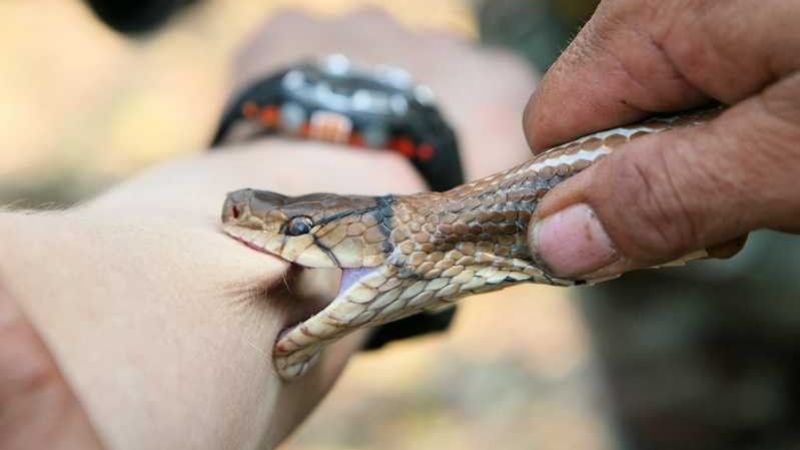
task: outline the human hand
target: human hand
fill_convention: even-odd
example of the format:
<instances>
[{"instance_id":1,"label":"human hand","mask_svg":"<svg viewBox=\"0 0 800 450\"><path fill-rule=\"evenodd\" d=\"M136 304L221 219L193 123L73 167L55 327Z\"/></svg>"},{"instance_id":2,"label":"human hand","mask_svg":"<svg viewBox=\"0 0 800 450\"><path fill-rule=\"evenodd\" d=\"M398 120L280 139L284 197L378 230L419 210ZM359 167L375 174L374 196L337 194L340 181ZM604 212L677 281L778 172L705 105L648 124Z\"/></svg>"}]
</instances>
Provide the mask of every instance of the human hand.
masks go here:
<instances>
[{"instance_id":1,"label":"human hand","mask_svg":"<svg viewBox=\"0 0 800 450\"><path fill-rule=\"evenodd\" d=\"M760 227L800 232L800 193L795 184L800 162L800 35L794 30L800 21L800 3L790 0L774 0L757 5L743 0L721 2L707 1L606 0L543 79L525 110L524 125L530 146L536 151L590 132L636 121L656 113L691 109L715 100L731 107L707 125L642 137L560 185L543 199L530 223L540 225L531 243L533 249L557 276L604 277L673 260L689 252L721 245Z\"/></svg>"}]
</instances>

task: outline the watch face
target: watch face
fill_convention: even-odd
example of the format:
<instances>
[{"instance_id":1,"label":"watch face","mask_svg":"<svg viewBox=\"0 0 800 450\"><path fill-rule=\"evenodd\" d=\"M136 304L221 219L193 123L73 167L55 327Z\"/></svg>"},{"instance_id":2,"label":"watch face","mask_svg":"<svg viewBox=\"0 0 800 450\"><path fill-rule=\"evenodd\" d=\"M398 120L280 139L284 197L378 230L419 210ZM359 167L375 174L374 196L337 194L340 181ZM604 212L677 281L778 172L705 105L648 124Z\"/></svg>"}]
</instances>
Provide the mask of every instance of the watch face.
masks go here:
<instances>
[{"instance_id":1,"label":"watch face","mask_svg":"<svg viewBox=\"0 0 800 450\"><path fill-rule=\"evenodd\" d=\"M280 84L290 98L310 109L322 109L341 112L348 115L355 114L380 117L385 120L405 117L411 108L430 104L433 100L429 89L423 86L415 87L407 73L399 69L386 66L380 67L371 72L351 66L348 60L340 56L332 56L317 64L305 64L285 72Z\"/></svg>"},{"instance_id":2,"label":"watch face","mask_svg":"<svg viewBox=\"0 0 800 450\"><path fill-rule=\"evenodd\" d=\"M297 64L283 71L261 80L242 93L216 135L215 143L231 136L239 140L258 135L279 134L300 138L335 142L349 146L391 150L400 154L411 161L429 182L430 187L435 190L445 190L463 181L455 134L436 108L431 90L427 86L415 84L406 71L390 66L380 66L368 69L352 65L348 59L337 54L317 62Z\"/></svg>"},{"instance_id":3,"label":"watch face","mask_svg":"<svg viewBox=\"0 0 800 450\"><path fill-rule=\"evenodd\" d=\"M429 159L435 150L437 135L445 125L433 104L433 96L430 89L422 85L415 85L407 71L389 66L380 66L369 70L352 65L348 59L340 55L332 55L319 62L300 64L284 72L278 80L282 103L278 110L280 117L275 126L284 132L304 137L373 148L386 148L399 152L411 159Z\"/></svg>"}]
</instances>

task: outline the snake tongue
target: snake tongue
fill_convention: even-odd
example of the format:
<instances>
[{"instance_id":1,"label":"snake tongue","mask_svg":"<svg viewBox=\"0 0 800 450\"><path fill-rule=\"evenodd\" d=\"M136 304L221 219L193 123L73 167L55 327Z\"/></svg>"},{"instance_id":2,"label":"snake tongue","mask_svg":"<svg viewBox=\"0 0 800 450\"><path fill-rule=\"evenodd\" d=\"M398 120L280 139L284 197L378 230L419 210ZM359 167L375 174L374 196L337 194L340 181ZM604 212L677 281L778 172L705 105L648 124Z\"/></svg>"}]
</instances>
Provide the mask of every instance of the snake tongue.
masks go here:
<instances>
[{"instance_id":1,"label":"snake tongue","mask_svg":"<svg viewBox=\"0 0 800 450\"><path fill-rule=\"evenodd\" d=\"M357 282L362 278L373 272L376 268L355 268L353 269L347 268L342 270L342 272L337 298L341 296Z\"/></svg>"}]
</instances>

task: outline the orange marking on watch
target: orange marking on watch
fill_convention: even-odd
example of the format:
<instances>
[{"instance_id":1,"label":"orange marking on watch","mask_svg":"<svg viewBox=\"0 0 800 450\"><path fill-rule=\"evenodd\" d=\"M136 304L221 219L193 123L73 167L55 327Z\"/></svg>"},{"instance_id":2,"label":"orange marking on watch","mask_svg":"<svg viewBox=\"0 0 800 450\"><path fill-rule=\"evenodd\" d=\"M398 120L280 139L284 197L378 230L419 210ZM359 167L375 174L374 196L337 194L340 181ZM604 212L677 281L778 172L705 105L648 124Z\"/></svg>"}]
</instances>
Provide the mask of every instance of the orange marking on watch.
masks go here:
<instances>
[{"instance_id":1,"label":"orange marking on watch","mask_svg":"<svg viewBox=\"0 0 800 450\"><path fill-rule=\"evenodd\" d=\"M350 135L349 140L349 144L354 147L364 147L365 143L362 136L358 133L355 133L355 132Z\"/></svg>"},{"instance_id":2,"label":"orange marking on watch","mask_svg":"<svg viewBox=\"0 0 800 450\"><path fill-rule=\"evenodd\" d=\"M410 158L414 156L415 151L413 142L408 138L394 138L391 142L389 147L394 150L400 153L405 157Z\"/></svg>"},{"instance_id":3,"label":"orange marking on watch","mask_svg":"<svg viewBox=\"0 0 800 450\"><path fill-rule=\"evenodd\" d=\"M255 102L249 101L244 104L241 109L241 112L244 117L249 119L257 116L259 112L259 108Z\"/></svg>"},{"instance_id":4,"label":"orange marking on watch","mask_svg":"<svg viewBox=\"0 0 800 450\"><path fill-rule=\"evenodd\" d=\"M268 106L263 108L260 112L260 120L262 124L268 127L277 126L280 114L278 108L274 106Z\"/></svg>"},{"instance_id":5,"label":"orange marking on watch","mask_svg":"<svg viewBox=\"0 0 800 450\"><path fill-rule=\"evenodd\" d=\"M434 155L435 151L433 147L429 144L421 144L416 151L416 157L422 161L427 161L431 159Z\"/></svg>"},{"instance_id":6,"label":"orange marking on watch","mask_svg":"<svg viewBox=\"0 0 800 450\"><path fill-rule=\"evenodd\" d=\"M343 143L347 143L353 128L352 120L348 117L341 113L330 111L324 111L320 110L314 112L311 116L309 121L310 125L310 136L315 139L332 142Z\"/></svg>"}]
</instances>

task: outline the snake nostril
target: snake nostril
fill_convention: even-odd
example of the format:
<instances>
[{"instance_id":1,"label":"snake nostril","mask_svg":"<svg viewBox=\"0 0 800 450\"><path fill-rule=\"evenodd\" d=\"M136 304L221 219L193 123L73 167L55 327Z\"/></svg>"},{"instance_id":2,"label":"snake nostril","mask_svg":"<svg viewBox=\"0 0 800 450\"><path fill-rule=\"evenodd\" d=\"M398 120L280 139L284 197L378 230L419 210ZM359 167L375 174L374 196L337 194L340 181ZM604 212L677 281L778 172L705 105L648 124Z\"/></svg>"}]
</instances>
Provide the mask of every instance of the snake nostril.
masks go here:
<instances>
[{"instance_id":1,"label":"snake nostril","mask_svg":"<svg viewBox=\"0 0 800 450\"><path fill-rule=\"evenodd\" d=\"M238 206L234 205L231 208L231 214L234 219L238 219L240 217L241 213L241 212Z\"/></svg>"}]
</instances>

